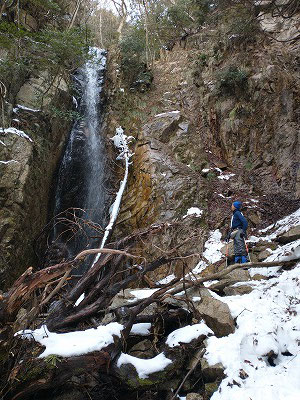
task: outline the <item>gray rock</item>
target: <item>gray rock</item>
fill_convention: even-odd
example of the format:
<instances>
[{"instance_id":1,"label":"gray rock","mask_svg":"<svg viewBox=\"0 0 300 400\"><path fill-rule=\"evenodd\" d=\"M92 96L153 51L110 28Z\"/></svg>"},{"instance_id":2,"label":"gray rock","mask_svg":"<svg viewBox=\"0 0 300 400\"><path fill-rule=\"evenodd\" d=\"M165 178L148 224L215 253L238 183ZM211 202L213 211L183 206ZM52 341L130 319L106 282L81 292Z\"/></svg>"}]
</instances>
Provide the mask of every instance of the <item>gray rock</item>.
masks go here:
<instances>
[{"instance_id":1,"label":"gray rock","mask_svg":"<svg viewBox=\"0 0 300 400\"><path fill-rule=\"evenodd\" d=\"M135 296L132 294L130 293L134 290L132 289L127 289L120 291L112 300L111 304L108 309L110 310L126 305L131 301L135 299Z\"/></svg>"},{"instance_id":2,"label":"gray rock","mask_svg":"<svg viewBox=\"0 0 300 400\"><path fill-rule=\"evenodd\" d=\"M244 285L240 285L242 286L232 286L226 287L224 288L224 292L227 296L240 295L247 294L251 292L252 292L253 288L250 286Z\"/></svg>"},{"instance_id":3,"label":"gray rock","mask_svg":"<svg viewBox=\"0 0 300 400\"><path fill-rule=\"evenodd\" d=\"M34 17L24 10L20 8L19 13L19 17L21 25L23 25L23 27L30 31L36 31L38 27L38 25L37 21Z\"/></svg>"},{"instance_id":4,"label":"gray rock","mask_svg":"<svg viewBox=\"0 0 300 400\"><path fill-rule=\"evenodd\" d=\"M188 393L186 397L186 400L204 400L204 398L201 394L197 393Z\"/></svg>"},{"instance_id":5,"label":"gray rock","mask_svg":"<svg viewBox=\"0 0 300 400\"><path fill-rule=\"evenodd\" d=\"M271 253L271 251L267 249L263 251L258 254L258 261L262 261L266 259Z\"/></svg>"},{"instance_id":6,"label":"gray rock","mask_svg":"<svg viewBox=\"0 0 300 400\"><path fill-rule=\"evenodd\" d=\"M217 299L213 297L207 289L200 289L202 301L195 304L195 308L206 323L214 332L217 337L226 336L234 332L235 328L235 324L230 312L228 305Z\"/></svg>"},{"instance_id":7,"label":"gray rock","mask_svg":"<svg viewBox=\"0 0 300 400\"><path fill-rule=\"evenodd\" d=\"M159 114L153 119L151 123L147 124L144 128L144 132L146 137L150 134L158 139L163 143L167 143L170 139L171 136L175 135L180 123L182 122L182 117L180 112L167 112Z\"/></svg>"},{"instance_id":8,"label":"gray rock","mask_svg":"<svg viewBox=\"0 0 300 400\"><path fill-rule=\"evenodd\" d=\"M277 238L277 242L285 244L286 243L289 243L298 239L300 239L300 225L297 225L281 235Z\"/></svg>"}]
</instances>

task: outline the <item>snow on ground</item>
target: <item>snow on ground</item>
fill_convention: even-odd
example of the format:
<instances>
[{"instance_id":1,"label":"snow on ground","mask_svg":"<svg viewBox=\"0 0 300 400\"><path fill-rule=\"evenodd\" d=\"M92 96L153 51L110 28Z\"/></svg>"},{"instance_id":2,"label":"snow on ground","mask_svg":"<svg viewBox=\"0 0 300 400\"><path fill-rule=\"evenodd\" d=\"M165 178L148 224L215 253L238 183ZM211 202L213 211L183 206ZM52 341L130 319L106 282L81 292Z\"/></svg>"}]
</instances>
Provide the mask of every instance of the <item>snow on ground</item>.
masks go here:
<instances>
[{"instance_id":1,"label":"snow on ground","mask_svg":"<svg viewBox=\"0 0 300 400\"><path fill-rule=\"evenodd\" d=\"M118 360L117 365L120 369L121 365L130 363L134 366L139 376L139 378L144 379L148 378L149 375L155 372L161 371L165 369L168 365L172 363L172 361L165 357L164 353L161 353L155 357L151 359L140 359L129 355L124 353L122 353Z\"/></svg>"},{"instance_id":2,"label":"snow on ground","mask_svg":"<svg viewBox=\"0 0 300 400\"><path fill-rule=\"evenodd\" d=\"M214 231L211 231L208 239L205 243L204 247L205 249L203 253L203 257L207 260L209 264L211 264L221 260L222 256L223 256L220 250L224 245L224 244L221 240L222 235L220 231L218 229ZM195 267L193 270L193 274L198 274L204 270L208 265L205 261L201 260Z\"/></svg>"},{"instance_id":3,"label":"snow on ground","mask_svg":"<svg viewBox=\"0 0 300 400\"><path fill-rule=\"evenodd\" d=\"M289 230L293 227L300 224L300 207L298 210L284 218L269 226L261 230L260 229L260 233L265 233L271 230L272 229L276 228L275 232L270 235L267 236L273 239L277 236Z\"/></svg>"},{"instance_id":4,"label":"snow on ground","mask_svg":"<svg viewBox=\"0 0 300 400\"><path fill-rule=\"evenodd\" d=\"M287 261L299 258L300 256L300 239L295 241L279 247L273 251L270 249L266 249L271 253L263 262L280 261ZM276 267L257 268L253 268L249 269L249 272L252 277L256 274L261 274L265 276L272 276L277 273L280 267Z\"/></svg>"},{"instance_id":5,"label":"snow on ground","mask_svg":"<svg viewBox=\"0 0 300 400\"><path fill-rule=\"evenodd\" d=\"M218 391L213 395L212 400L267 400L280 399L295 400L300 398L300 381L299 377L300 365L300 356L299 352L300 340L300 282L299 278L300 268L300 262L297 267L290 271L285 271L278 277L265 281L256 281L254 290L250 293L241 296L221 297L222 301L227 303L236 322L237 326L236 332L224 338L209 337L207 351L205 355L210 365L220 362L224 365L226 377L222 382ZM277 356L274 360L274 367L268 358L272 350Z\"/></svg>"},{"instance_id":6,"label":"snow on ground","mask_svg":"<svg viewBox=\"0 0 300 400\"><path fill-rule=\"evenodd\" d=\"M1 159L0 163L3 164L7 164L5 165L9 164L14 163L20 163L18 161L14 160L2 161Z\"/></svg>"},{"instance_id":7,"label":"snow on ground","mask_svg":"<svg viewBox=\"0 0 300 400\"><path fill-rule=\"evenodd\" d=\"M166 284L170 283L170 282L176 278L177 277L173 274L171 274L166 277L158 281L157 280L157 284L163 285Z\"/></svg>"},{"instance_id":8,"label":"snow on ground","mask_svg":"<svg viewBox=\"0 0 300 400\"><path fill-rule=\"evenodd\" d=\"M197 207L192 207L188 209L186 215L183 216L183 220L184 219L188 216L193 215L195 215L196 218L197 216L197 218L202 216L203 212L203 210L202 210Z\"/></svg>"},{"instance_id":9,"label":"snow on ground","mask_svg":"<svg viewBox=\"0 0 300 400\"><path fill-rule=\"evenodd\" d=\"M213 331L202 321L201 323L193 325L189 325L174 331L170 334L168 336L166 343L169 347L173 347L178 346L182 343L189 343L194 339L198 338L199 336L203 335L207 336L213 334Z\"/></svg>"},{"instance_id":10,"label":"snow on ground","mask_svg":"<svg viewBox=\"0 0 300 400\"><path fill-rule=\"evenodd\" d=\"M228 174L222 174L218 176L218 179L223 180L228 180L234 176L236 175L232 173Z\"/></svg>"}]
</instances>

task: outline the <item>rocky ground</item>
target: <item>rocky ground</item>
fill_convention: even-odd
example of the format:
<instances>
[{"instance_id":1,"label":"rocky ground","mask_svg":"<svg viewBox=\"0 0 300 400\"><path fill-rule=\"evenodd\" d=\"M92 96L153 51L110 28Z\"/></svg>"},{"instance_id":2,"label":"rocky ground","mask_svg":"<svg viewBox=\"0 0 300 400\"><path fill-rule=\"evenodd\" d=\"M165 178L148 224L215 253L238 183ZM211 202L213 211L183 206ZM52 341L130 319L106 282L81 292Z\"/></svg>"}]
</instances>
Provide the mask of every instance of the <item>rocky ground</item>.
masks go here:
<instances>
[{"instance_id":1,"label":"rocky ground","mask_svg":"<svg viewBox=\"0 0 300 400\"><path fill-rule=\"evenodd\" d=\"M194 262L194 268L186 271L181 280L176 280L174 274L154 283L154 287L148 287L122 290L110 299L104 315L97 314L94 328L87 328L84 323L79 330L67 329L69 333L53 333L49 323L36 330L19 331L17 335L19 341L26 343L26 353L21 352L27 361L25 373L19 355L9 376L11 388L7 398L28 398L39 389L35 386L38 382L47 399L47 388L57 398L68 398L71 394L73 399L93 398L100 395L104 398L132 399L137 397L143 399L228 399L260 398L262 385L265 399L272 399L275 392L278 397L296 398L300 391L297 373L299 366L297 351L300 339L299 313L299 302L300 210L249 237L250 257L256 268L237 268L224 275L227 270L224 265L224 243L219 230L211 231L200 260ZM62 379L68 382L67 393L63 394ZM191 213L187 218L198 219L199 215ZM232 250L227 261L232 262ZM136 311L135 319L128 323ZM80 302L76 302L76 307L80 309ZM53 389L53 382L57 384L57 389ZM30 354L31 366L27 363ZM88 360L89 354L94 361Z\"/></svg>"}]
</instances>

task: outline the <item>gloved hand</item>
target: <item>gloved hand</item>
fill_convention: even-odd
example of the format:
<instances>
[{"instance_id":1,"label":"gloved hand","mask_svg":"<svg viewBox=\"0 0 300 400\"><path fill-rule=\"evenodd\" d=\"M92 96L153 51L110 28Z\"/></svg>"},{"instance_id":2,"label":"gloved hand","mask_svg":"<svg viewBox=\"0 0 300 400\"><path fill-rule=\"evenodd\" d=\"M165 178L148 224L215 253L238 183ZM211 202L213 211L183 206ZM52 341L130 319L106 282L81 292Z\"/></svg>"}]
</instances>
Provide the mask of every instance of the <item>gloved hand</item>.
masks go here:
<instances>
[{"instance_id":1,"label":"gloved hand","mask_svg":"<svg viewBox=\"0 0 300 400\"><path fill-rule=\"evenodd\" d=\"M231 231L230 229L227 233L226 237L225 241L226 239L226 242L229 242L231 238Z\"/></svg>"}]
</instances>

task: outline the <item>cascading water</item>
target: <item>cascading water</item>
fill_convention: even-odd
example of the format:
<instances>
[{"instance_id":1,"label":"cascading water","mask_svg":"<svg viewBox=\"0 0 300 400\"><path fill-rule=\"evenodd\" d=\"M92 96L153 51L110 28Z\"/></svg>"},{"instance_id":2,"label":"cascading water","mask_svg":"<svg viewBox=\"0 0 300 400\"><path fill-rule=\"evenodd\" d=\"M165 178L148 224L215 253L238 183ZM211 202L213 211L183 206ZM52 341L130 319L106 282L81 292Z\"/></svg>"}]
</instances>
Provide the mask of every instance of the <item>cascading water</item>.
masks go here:
<instances>
[{"instance_id":1,"label":"cascading water","mask_svg":"<svg viewBox=\"0 0 300 400\"><path fill-rule=\"evenodd\" d=\"M54 216L59 216L55 221L52 233L52 248L56 246L64 249L65 257L72 257L79 251L93 245L92 235L97 236L94 229L97 224L101 226L105 225L106 205L109 197L105 188L108 177L106 169L106 157L104 140L101 136L103 101L101 94L103 85L106 62L106 51L91 47L90 54L91 58L82 68L78 69L74 75L74 80L79 96L77 110L81 117L74 124L59 169L55 197ZM97 240L98 244L100 240L98 236Z\"/></svg>"}]
</instances>

